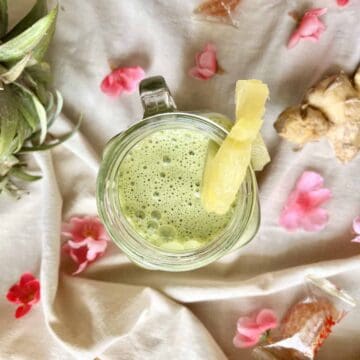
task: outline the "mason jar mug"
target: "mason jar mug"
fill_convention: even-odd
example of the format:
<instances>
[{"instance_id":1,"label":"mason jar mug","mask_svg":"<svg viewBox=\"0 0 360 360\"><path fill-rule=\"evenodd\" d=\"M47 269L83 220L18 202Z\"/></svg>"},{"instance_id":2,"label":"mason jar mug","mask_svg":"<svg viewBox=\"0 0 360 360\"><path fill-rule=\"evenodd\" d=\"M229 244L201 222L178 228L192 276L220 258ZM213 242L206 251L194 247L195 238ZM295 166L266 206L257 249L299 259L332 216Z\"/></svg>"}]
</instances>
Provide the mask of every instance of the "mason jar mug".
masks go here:
<instances>
[{"instance_id":1,"label":"mason jar mug","mask_svg":"<svg viewBox=\"0 0 360 360\"><path fill-rule=\"evenodd\" d=\"M247 244L257 232L260 221L260 214L257 185L254 172L250 165L234 204L226 215L207 214L201 205L201 177L207 153L212 145L218 147L227 135L231 124L227 118L221 114L208 112L182 112L177 110L175 103L163 78L158 76L143 80L140 85L140 95L144 110L144 118L123 132L112 138L105 148L97 181L97 203L100 217L112 239L133 262L147 269L170 271L186 271L202 267L218 259L226 254Z\"/></svg>"}]
</instances>

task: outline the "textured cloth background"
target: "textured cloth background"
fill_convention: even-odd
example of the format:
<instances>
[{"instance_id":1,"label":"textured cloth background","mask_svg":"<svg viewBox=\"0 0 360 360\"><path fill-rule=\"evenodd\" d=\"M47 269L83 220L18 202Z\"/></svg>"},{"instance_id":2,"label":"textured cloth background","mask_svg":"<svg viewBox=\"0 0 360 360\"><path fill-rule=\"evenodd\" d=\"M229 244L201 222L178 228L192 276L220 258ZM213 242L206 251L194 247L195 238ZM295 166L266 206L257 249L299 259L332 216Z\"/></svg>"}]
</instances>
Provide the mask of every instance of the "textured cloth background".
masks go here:
<instances>
[{"instance_id":1,"label":"textured cloth background","mask_svg":"<svg viewBox=\"0 0 360 360\"><path fill-rule=\"evenodd\" d=\"M337 163L328 144L324 141L308 145L298 153L276 135L272 125L282 108L300 100L305 90L324 75L340 68L353 73L360 60L360 1L352 0L350 6L338 9L335 0L302 1L270 0L241 0L240 29L192 20L191 13L198 0L61 0L57 30L50 56L57 86L65 96L65 108L56 126L59 131L66 130L81 112L85 116L81 131L63 146L50 153L37 154L34 166L42 169L44 179L29 186L30 194L17 201L3 197L0 202L0 359L66 360L70 359L133 360L197 360L250 359L250 351L234 349L232 343L237 317L264 306L272 307L281 315L291 303L303 294L302 282L306 273L329 277L360 300L360 244L350 243L351 220L360 213L360 157L345 167ZM165 77L180 110L210 109L233 116L235 79L258 78L269 84L271 92L263 133L271 153L272 162L259 177L262 212L262 225L259 233L249 245L200 270L176 274L144 270L134 265L112 243L104 257L79 276L70 276L71 264L60 264L60 221L76 214L96 214L95 181L102 150L111 137L142 117L142 109L137 93L113 101L100 92L99 84L109 70L109 60L116 65L142 65L149 76L161 74ZM301 232L289 235L277 225L279 212L296 179L307 168L322 173L334 195L328 206L331 221L323 232L312 234ZM356 360L360 358L360 312L356 308L334 331L320 352L319 360ZM284 45L295 25L288 12L295 9L302 10L307 6L327 6L330 10L323 18L328 28L319 43L303 42L289 52ZM24 271L31 271L41 279L42 301L25 317L16 321L13 317L14 307L5 300L6 291ZM194 55L208 40L217 44L219 61L226 73L207 82L196 81L186 75L193 63ZM31 5L31 1L11 1L13 19L19 18Z\"/></svg>"}]
</instances>

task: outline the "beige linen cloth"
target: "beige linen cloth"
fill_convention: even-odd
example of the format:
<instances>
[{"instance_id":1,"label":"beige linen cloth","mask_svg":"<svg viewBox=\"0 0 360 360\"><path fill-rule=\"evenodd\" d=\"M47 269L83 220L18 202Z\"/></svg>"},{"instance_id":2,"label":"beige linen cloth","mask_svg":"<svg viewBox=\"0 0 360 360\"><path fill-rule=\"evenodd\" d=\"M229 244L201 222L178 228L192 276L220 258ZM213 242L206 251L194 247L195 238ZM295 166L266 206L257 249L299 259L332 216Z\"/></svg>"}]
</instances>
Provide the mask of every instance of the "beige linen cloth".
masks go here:
<instances>
[{"instance_id":1,"label":"beige linen cloth","mask_svg":"<svg viewBox=\"0 0 360 360\"><path fill-rule=\"evenodd\" d=\"M233 348L232 342L237 318L263 307L273 308L281 316L290 304L303 294L302 280L308 272L330 278L360 301L360 245L351 242L351 220L360 213L360 157L344 167L337 163L328 144L324 141L308 145L298 153L276 135L272 125L280 111L286 106L298 102L306 89L324 75L342 67L349 72L354 71L360 60L360 1L351 0L349 7L339 8L334 0L301 1L271 0L241 0L240 29L195 21L191 17L192 9L198 4L198 0L60 0L60 11L56 34L50 54L57 86L65 97L65 108L56 126L59 132L67 130L81 112L85 116L81 131L64 145L52 152L37 154L33 165L40 168L44 175L42 180L29 186L30 194L17 201L7 198L0 199L0 267L0 360L71 360L199 360L250 359L250 351ZM60 223L72 215L96 214L95 181L103 148L111 137L141 118L142 110L137 94L125 95L114 101L100 92L99 83L109 71L109 61L116 65L142 65L149 76L162 74L166 79L181 110L209 109L233 116L235 79L258 78L269 84L271 92L263 133L273 161L259 177L262 217L261 231L249 245L200 270L176 274L144 270L132 264L112 242L105 256L77 277L71 276L71 263L61 260ZM280 210L295 181L305 169L316 170L324 176L334 196L327 206L331 220L325 230L318 233L287 233L276 224ZM334 331L318 355L320 360L360 360L360 312L356 308ZM295 9L302 10L310 6L328 7L328 14L322 18L328 26L319 43L303 42L290 51L284 46L295 24L288 12ZM13 316L15 307L4 299L7 290L25 270L33 272L41 280L42 300L26 317L17 320ZM194 54L209 41L216 43L220 65L226 72L204 83L190 78L186 73L193 64ZM29 8L31 1L13 0L11 5L14 20Z\"/></svg>"}]
</instances>

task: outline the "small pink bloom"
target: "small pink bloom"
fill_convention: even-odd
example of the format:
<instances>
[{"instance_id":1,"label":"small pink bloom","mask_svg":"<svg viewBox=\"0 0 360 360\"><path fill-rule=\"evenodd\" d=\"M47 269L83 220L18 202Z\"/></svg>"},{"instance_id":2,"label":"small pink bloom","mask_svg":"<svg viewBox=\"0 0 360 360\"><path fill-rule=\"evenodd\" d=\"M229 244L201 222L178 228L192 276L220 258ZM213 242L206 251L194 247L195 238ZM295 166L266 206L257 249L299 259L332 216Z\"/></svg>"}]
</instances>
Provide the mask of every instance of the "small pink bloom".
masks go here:
<instances>
[{"instance_id":1,"label":"small pink bloom","mask_svg":"<svg viewBox=\"0 0 360 360\"><path fill-rule=\"evenodd\" d=\"M289 196L280 216L279 224L289 231L294 231L297 229L301 228L307 231L318 231L323 229L326 225L328 221L328 212L319 206L331 198L331 192L329 189L323 188L324 179L317 173L306 170L298 180L294 189Z\"/></svg>"},{"instance_id":2,"label":"small pink bloom","mask_svg":"<svg viewBox=\"0 0 360 360\"><path fill-rule=\"evenodd\" d=\"M203 80L207 80L213 77L217 72L219 68L218 66L216 54L216 48L214 44L208 43L205 47L203 51L197 53L195 58L196 66L190 69L189 75L197 79Z\"/></svg>"},{"instance_id":3,"label":"small pink bloom","mask_svg":"<svg viewBox=\"0 0 360 360\"><path fill-rule=\"evenodd\" d=\"M134 92L137 88L140 81L144 78L145 74L144 70L139 66L133 67L125 67L116 69L104 78L101 84L101 90L106 94L113 97L116 97L120 95L124 92L126 93L130 93Z\"/></svg>"},{"instance_id":4,"label":"small pink bloom","mask_svg":"<svg viewBox=\"0 0 360 360\"><path fill-rule=\"evenodd\" d=\"M353 221L353 231L355 235L356 235L354 239L352 239L352 242L355 242L360 243L360 216L357 216Z\"/></svg>"},{"instance_id":5,"label":"small pink bloom","mask_svg":"<svg viewBox=\"0 0 360 360\"><path fill-rule=\"evenodd\" d=\"M259 311L255 317L239 317L237 324L237 330L233 342L234 346L240 348L246 348L254 346L258 343L264 333L271 329L277 328L278 324L278 320L273 310L269 309L263 309Z\"/></svg>"},{"instance_id":6,"label":"small pink bloom","mask_svg":"<svg viewBox=\"0 0 360 360\"><path fill-rule=\"evenodd\" d=\"M346 6L349 2L349 0L337 0L337 4L340 6Z\"/></svg>"},{"instance_id":7,"label":"small pink bloom","mask_svg":"<svg viewBox=\"0 0 360 360\"><path fill-rule=\"evenodd\" d=\"M62 234L67 240L62 249L69 255L78 266L77 270L72 274L75 275L81 272L92 262L104 254L108 244L109 238L102 224L97 217L86 216L82 218L78 217L72 217L68 223L63 224Z\"/></svg>"},{"instance_id":8,"label":"small pink bloom","mask_svg":"<svg viewBox=\"0 0 360 360\"><path fill-rule=\"evenodd\" d=\"M40 284L39 280L34 277L31 273L24 273L21 277L18 283L14 284L9 290L6 296L9 301L19 305L15 313L15 317L19 318L27 314L31 309L33 305L40 301Z\"/></svg>"},{"instance_id":9,"label":"small pink bloom","mask_svg":"<svg viewBox=\"0 0 360 360\"><path fill-rule=\"evenodd\" d=\"M314 8L316 9L311 9L306 12L301 20L299 25L297 29L292 34L288 43L288 48L292 48L297 45L298 42L302 39L307 39L315 42L319 40L320 36L326 29L325 25L320 21L318 17L323 15L327 12L327 8Z\"/></svg>"}]
</instances>

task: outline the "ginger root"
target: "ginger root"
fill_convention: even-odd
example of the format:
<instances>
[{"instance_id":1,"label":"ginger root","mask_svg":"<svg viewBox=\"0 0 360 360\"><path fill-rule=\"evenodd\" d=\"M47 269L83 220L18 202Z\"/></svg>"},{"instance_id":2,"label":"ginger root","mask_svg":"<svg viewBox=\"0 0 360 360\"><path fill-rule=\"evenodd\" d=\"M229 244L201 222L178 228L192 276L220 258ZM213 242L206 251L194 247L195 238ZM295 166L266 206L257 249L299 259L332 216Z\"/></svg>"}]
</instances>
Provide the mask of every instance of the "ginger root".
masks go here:
<instances>
[{"instance_id":1,"label":"ginger root","mask_svg":"<svg viewBox=\"0 0 360 360\"><path fill-rule=\"evenodd\" d=\"M321 81L307 92L302 104L285 109L279 116L274 126L280 136L296 144L301 146L311 141L316 141L325 136L333 147L336 156L340 162L345 163L350 161L357 155L360 150L360 66L352 82L347 75L342 72L340 74L329 76Z\"/></svg>"}]
</instances>

